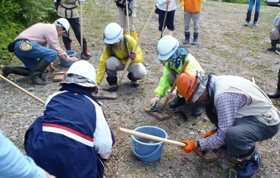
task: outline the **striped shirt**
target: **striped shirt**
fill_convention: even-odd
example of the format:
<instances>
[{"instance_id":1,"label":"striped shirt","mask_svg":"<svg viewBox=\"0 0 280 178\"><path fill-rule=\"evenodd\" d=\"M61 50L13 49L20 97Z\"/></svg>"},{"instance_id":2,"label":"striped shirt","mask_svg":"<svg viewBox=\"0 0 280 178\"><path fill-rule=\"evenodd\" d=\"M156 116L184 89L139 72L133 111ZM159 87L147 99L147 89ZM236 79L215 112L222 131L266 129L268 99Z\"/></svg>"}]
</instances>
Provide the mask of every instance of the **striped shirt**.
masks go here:
<instances>
[{"instance_id":1,"label":"striped shirt","mask_svg":"<svg viewBox=\"0 0 280 178\"><path fill-rule=\"evenodd\" d=\"M247 96L239 93L226 92L220 95L219 95L216 101L215 106L217 111L218 123L218 129L216 133L206 138L202 139L199 140L200 148L201 150L210 149L216 149L224 145L225 144L224 139L225 141L225 134L228 128L232 127L234 124L237 111L244 106L248 102L247 100Z\"/></svg>"}]
</instances>

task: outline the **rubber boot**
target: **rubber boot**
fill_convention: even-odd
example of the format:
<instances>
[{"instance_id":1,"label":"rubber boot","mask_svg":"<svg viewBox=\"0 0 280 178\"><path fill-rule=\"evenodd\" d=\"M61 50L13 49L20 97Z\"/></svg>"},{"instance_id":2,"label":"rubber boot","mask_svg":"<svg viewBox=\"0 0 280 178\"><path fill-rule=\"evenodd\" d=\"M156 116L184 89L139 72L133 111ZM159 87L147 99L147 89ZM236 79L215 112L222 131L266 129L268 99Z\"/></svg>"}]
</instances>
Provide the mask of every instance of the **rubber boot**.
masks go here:
<instances>
[{"instance_id":1,"label":"rubber boot","mask_svg":"<svg viewBox=\"0 0 280 178\"><path fill-rule=\"evenodd\" d=\"M117 76L113 76L109 77L109 75L106 79L110 87L107 89L104 90L108 91L113 92L118 90L117 81L118 80Z\"/></svg>"},{"instance_id":2,"label":"rubber boot","mask_svg":"<svg viewBox=\"0 0 280 178\"><path fill-rule=\"evenodd\" d=\"M267 94L269 98L273 98L272 99L276 98L280 98L280 70L279 68L278 77L277 88L275 93L269 93Z\"/></svg>"},{"instance_id":3,"label":"rubber boot","mask_svg":"<svg viewBox=\"0 0 280 178\"><path fill-rule=\"evenodd\" d=\"M30 71L26 70L28 69L24 67L4 67L2 70L2 75L7 78L9 74L15 74L23 76L28 76L30 75Z\"/></svg>"},{"instance_id":4,"label":"rubber boot","mask_svg":"<svg viewBox=\"0 0 280 178\"><path fill-rule=\"evenodd\" d=\"M201 115L204 111L204 105L201 103L198 102L194 103L194 105L192 109L192 116L197 117Z\"/></svg>"},{"instance_id":5,"label":"rubber boot","mask_svg":"<svg viewBox=\"0 0 280 178\"><path fill-rule=\"evenodd\" d=\"M138 35L136 31L132 31L134 32L130 32L130 35L134 38L137 43L138 41Z\"/></svg>"},{"instance_id":6,"label":"rubber boot","mask_svg":"<svg viewBox=\"0 0 280 178\"><path fill-rule=\"evenodd\" d=\"M267 49L268 51L275 52L277 48L276 49L278 41L279 40L271 40L271 47Z\"/></svg>"},{"instance_id":7,"label":"rubber boot","mask_svg":"<svg viewBox=\"0 0 280 178\"><path fill-rule=\"evenodd\" d=\"M237 177L244 178L249 178L253 176L258 169L261 161L260 156L257 151L254 151L252 155L245 157L247 158L240 159L239 157L238 162L238 164L235 170L236 170Z\"/></svg>"},{"instance_id":8,"label":"rubber boot","mask_svg":"<svg viewBox=\"0 0 280 178\"><path fill-rule=\"evenodd\" d=\"M255 12L253 26L256 27L257 27L257 23L259 16L259 12Z\"/></svg>"},{"instance_id":9,"label":"rubber boot","mask_svg":"<svg viewBox=\"0 0 280 178\"><path fill-rule=\"evenodd\" d=\"M169 107L172 109L174 109L184 104L185 102L185 98L177 96L170 104L169 102Z\"/></svg>"},{"instance_id":10,"label":"rubber boot","mask_svg":"<svg viewBox=\"0 0 280 178\"><path fill-rule=\"evenodd\" d=\"M42 77L42 73L43 73L50 63L49 63L46 61L41 59L34 68L31 69L31 73L29 77L31 80L33 84L40 85L46 85L47 83Z\"/></svg>"},{"instance_id":11,"label":"rubber boot","mask_svg":"<svg viewBox=\"0 0 280 178\"><path fill-rule=\"evenodd\" d=\"M190 32L185 32L185 39L183 43L185 46L185 44L189 44L190 36Z\"/></svg>"},{"instance_id":12,"label":"rubber boot","mask_svg":"<svg viewBox=\"0 0 280 178\"><path fill-rule=\"evenodd\" d=\"M251 12L249 11L247 11L247 13L245 21L246 21L245 26L249 26L249 25L251 18Z\"/></svg>"},{"instance_id":13,"label":"rubber boot","mask_svg":"<svg viewBox=\"0 0 280 178\"><path fill-rule=\"evenodd\" d=\"M192 43L190 44L193 45L197 45L198 41L199 32L198 34L198 32L194 32L194 38Z\"/></svg>"},{"instance_id":14,"label":"rubber boot","mask_svg":"<svg viewBox=\"0 0 280 178\"><path fill-rule=\"evenodd\" d=\"M65 43L64 45L66 50L71 50L71 43Z\"/></svg>"},{"instance_id":15,"label":"rubber boot","mask_svg":"<svg viewBox=\"0 0 280 178\"><path fill-rule=\"evenodd\" d=\"M134 87L138 87L139 85L138 79L135 77L134 77L133 73L131 73L129 72L127 76L130 81L132 82L132 86Z\"/></svg>"},{"instance_id":16,"label":"rubber boot","mask_svg":"<svg viewBox=\"0 0 280 178\"><path fill-rule=\"evenodd\" d=\"M86 39L83 39L83 52L81 54L81 59L88 60L91 56L91 55L88 51L88 47Z\"/></svg>"}]
</instances>

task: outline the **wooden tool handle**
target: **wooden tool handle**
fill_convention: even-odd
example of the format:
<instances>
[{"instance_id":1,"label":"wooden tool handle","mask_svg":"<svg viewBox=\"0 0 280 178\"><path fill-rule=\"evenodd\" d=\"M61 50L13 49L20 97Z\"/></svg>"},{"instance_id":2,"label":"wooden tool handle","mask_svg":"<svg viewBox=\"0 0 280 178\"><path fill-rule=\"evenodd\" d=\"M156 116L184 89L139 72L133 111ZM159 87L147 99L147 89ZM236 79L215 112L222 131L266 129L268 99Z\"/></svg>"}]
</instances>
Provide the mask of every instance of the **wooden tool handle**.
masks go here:
<instances>
[{"instance_id":1,"label":"wooden tool handle","mask_svg":"<svg viewBox=\"0 0 280 178\"><path fill-rule=\"evenodd\" d=\"M16 88L20 90L30 96L38 101L43 104L45 104L45 102L31 93L24 89L8 79L1 75L0 74L0 78L5 81L7 82Z\"/></svg>"},{"instance_id":2,"label":"wooden tool handle","mask_svg":"<svg viewBox=\"0 0 280 178\"><path fill-rule=\"evenodd\" d=\"M176 82L179 75L184 72L186 68L189 63L189 61L186 61L183 66L175 81L174 81L170 91L172 93L176 87ZM166 98L163 105L162 104L161 110L162 110L166 107L169 100L169 97L166 97Z\"/></svg>"},{"instance_id":3,"label":"wooden tool handle","mask_svg":"<svg viewBox=\"0 0 280 178\"><path fill-rule=\"evenodd\" d=\"M186 146L186 144L182 142L171 140L156 136L140 132L133 130L131 130L123 128L120 127L119 130L124 133L136 136L147 139L151 140L156 141L162 142L175 145L179 146L183 147L181 146Z\"/></svg>"}]
</instances>

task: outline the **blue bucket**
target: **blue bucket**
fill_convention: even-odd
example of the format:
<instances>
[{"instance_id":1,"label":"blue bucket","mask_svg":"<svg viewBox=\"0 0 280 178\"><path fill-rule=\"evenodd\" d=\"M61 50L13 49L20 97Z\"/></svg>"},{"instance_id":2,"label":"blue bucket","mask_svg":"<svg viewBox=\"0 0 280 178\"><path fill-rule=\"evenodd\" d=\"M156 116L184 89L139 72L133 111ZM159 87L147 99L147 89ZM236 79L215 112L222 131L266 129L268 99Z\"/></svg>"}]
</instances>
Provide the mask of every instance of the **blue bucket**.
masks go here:
<instances>
[{"instance_id":1,"label":"blue bucket","mask_svg":"<svg viewBox=\"0 0 280 178\"><path fill-rule=\"evenodd\" d=\"M135 136L131 136L132 140L131 144L131 148L134 155L135 155L137 159L147 162L154 162L159 160L160 159L163 147L163 143L145 139L140 137ZM136 131L164 138L168 138L168 136L166 132L162 129L158 127L152 126L143 126L135 129L135 131Z\"/></svg>"},{"instance_id":2,"label":"blue bucket","mask_svg":"<svg viewBox=\"0 0 280 178\"><path fill-rule=\"evenodd\" d=\"M75 62L70 61L60 58L60 65L63 67L69 67ZM69 57L72 57L76 56L76 52L72 50L67 50L66 52Z\"/></svg>"}]
</instances>

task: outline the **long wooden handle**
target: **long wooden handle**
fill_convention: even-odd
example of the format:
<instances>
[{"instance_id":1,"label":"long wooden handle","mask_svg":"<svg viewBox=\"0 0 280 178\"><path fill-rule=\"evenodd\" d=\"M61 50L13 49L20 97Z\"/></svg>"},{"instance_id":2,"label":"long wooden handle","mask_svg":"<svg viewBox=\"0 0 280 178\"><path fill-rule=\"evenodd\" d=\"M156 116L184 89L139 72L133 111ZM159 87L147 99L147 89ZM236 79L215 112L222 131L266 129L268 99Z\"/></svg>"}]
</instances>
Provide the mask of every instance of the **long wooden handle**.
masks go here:
<instances>
[{"instance_id":1,"label":"long wooden handle","mask_svg":"<svg viewBox=\"0 0 280 178\"><path fill-rule=\"evenodd\" d=\"M130 27L129 18L128 5L129 4L128 0L126 0L126 16L127 24L126 22L127 30L127 31L130 36Z\"/></svg>"},{"instance_id":2,"label":"long wooden handle","mask_svg":"<svg viewBox=\"0 0 280 178\"><path fill-rule=\"evenodd\" d=\"M169 3L167 3L166 11L164 17L163 25L161 30L161 34L160 38L162 38L164 29L165 29L166 20L168 11Z\"/></svg>"},{"instance_id":3,"label":"long wooden handle","mask_svg":"<svg viewBox=\"0 0 280 178\"><path fill-rule=\"evenodd\" d=\"M154 12L155 8L155 6L150 13L148 18L140 34L140 38L139 36L138 41L137 43L133 49L133 52L135 52L139 45L144 33L144 31L146 28L146 27L150 20ZM126 64L126 65L119 79L118 83L121 84L123 78L127 70L129 65L130 65L131 61L130 57L129 59Z\"/></svg>"},{"instance_id":4,"label":"long wooden handle","mask_svg":"<svg viewBox=\"0 0 280 178\"><path fill-rule=\"evenodd\" d=\"M175 145L180 146L186 146L186 144L182 142L171 140L160 137L159 137L152 135L140 132L133 130L131 130L123 128L120 127L119 130L124 133L136 136L147 139L151 140L156 141L162 142Z\"/></svg>"},{"instance_id":5,"label":"long wooden handle","mask_svg":"<svg viewBox=\"0 0 280 178\"><path fill-rule=\"evenodd\" d=\"M180 72L177 77L182 73L184 72L186 68L189 63L189 61L186 61L183 66ZM166 107L169 100L169 97L166 97L166 98L163 105L162 104L161 110L162 110ZM177 78L176 78L171 88L170 93L172 93L176 87L176 84Z\"/></svg>"},{"instance_id":6,"label":"long wooden handle","mask_svg":"<svg viewBox=\"0 0 280 178\"><path fill-rule=\"evenodd\" d=\"M45 104L45 102L39 98L34 95L23 88L19 86L13 82L1 75L0 74L0 78L5 81L12 85L14 87L20 90L30 96L38 101L43 104Z\"/></svg>"}]
</instances>

